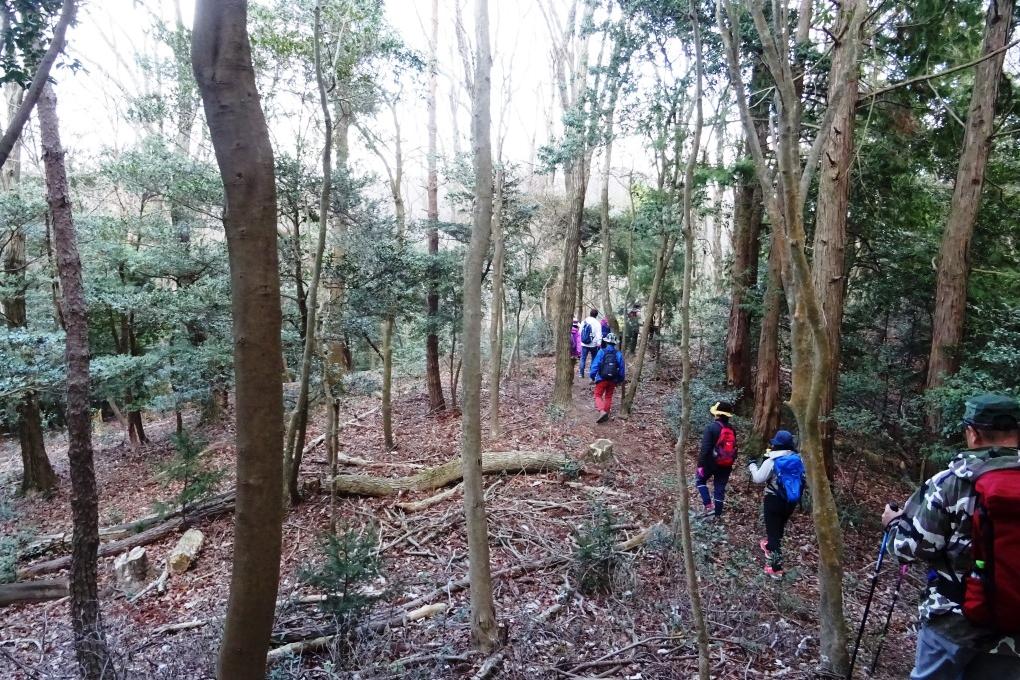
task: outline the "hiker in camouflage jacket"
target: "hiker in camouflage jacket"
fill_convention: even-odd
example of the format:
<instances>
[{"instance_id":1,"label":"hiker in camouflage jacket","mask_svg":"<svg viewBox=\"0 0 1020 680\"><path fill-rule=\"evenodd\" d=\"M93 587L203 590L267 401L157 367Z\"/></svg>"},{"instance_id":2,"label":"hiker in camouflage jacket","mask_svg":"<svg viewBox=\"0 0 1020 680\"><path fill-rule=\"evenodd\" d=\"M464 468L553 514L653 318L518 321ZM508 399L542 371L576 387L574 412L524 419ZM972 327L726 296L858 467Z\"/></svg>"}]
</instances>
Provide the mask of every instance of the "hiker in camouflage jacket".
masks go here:
<instances>
[{"instance_id":1,"label":"hiker in camouflage jacket","mask_svg":"<svg viewBox=\"0 0 1020 680\"><path fill-rule=\"evenodd\" d=\"M929 567L927 593L919 608L921 621L915 667L910 677L914 680L943 680L969 678L1020 678L1020 647L1016 638L1002 635L976 626L962 615L963 581L975 566L971 551L972 518L975 508L974 476L988 470L1020 466L1020 453L1017 448L1020 407L1014 399L998 395L982 395L968 400L963 422L968 449L958 454L945 470L932 477L907 501L903 510L897 512L887 506L882 519L889 532L888 550L902 562L921 561Z\"/></svg>"}]
</instances>

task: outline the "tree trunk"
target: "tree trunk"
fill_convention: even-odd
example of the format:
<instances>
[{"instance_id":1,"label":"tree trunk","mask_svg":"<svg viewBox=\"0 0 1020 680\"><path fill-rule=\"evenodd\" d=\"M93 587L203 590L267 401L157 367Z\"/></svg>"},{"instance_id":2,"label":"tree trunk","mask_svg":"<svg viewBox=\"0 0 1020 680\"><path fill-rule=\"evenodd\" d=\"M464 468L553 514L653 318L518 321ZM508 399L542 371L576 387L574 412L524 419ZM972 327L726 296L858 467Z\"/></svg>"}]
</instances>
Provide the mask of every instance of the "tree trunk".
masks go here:
<instances>
[{"instance_id":1,"label":"tree trunk","mask_svg":"<svg viewBox=\"0 0 1020 680\"><path fill-rule=\"evenodd\" d=\"M620 417L625 418L630 416L643 368L644 360L650 344L649 340L654 321L660 291L665 272L671 261L676 241L674 237L664 232L657 256L656 267L651 288L648 295L645 307L646 311L639 334L638 345L634 363L629 371L625 390L620 409Z\"/></svg>"},{"instance_id":2,"label":"tree trunk","mask_svg":"<svg viewBox=\"0 0 1020 680\"><path fill-rule=\"evenodd\" d=\"M830 82L830 87L845 87L845 95L839 99L834 117L827 133L828 137L822 152L813 247L813 285L819 292L832 366L821 392L819 408L821 423L822 450L828 478L832 481L835 473L833 455L835 428L830 416L836 397L840 364L841 330L845 292L847 227L850 187L850 169L853 155L855 111L857 103L859 72L857 62L847 63L854 55L847 48L849 41L838 41L833 49L833 72L845 72L851 75L848 83ZM836 35L842 35L849 29L854 12L867 12L867 0L850 0L842 4ZM829 100L836 99L830 92Z\"/></svg>"},{"instance_id":3,"label":"tree trunk","mask_svg":"<svg viewBox=\"0 0 1020 680\"><path fill-rule=\"evenodd\" d=\"M502 220L505 173L501 166L496 170L492 224L492 235L494 239L492 274L492 302L490 310L490 327L489 331L490 353L489 392L490 399L489 410L490 437L494 439L500 437L501 429L499 413L503 350L503 326L505 262L505 237Z\"/></svg>"},{"instance_id":4,"label":"tree trunk","mask_svg":"<svg viewBox=\"0 0 1020 680\"><path fill-rule=\"evenodd\" d=\"M612 127L613 113L609 112L606 133L609 138L606 144L601 190L600 203L601 239L600 286L602 297L601 304L611 329L617 334L621 334L621 328L612 308L611 295L609 285L609 275L611 248L609 190L609 182L611 169L612 135Z\"/></svg>"},{"instance_id":5,"label":"tree trunk","mask_svg":"<svg viewBox=\"0 0 1020 680\"><path fill-rule=\"evenodd\" d=\"M281 493L283 428L281 311L276 222L277 213L273 155L265 119L259 103L247 31L247 3L243 0L197 1L192 42L192 61L224 186L227 208L224 218L230 264L236 386L236 447L238 488L234 529L233 569L217 674L223 680L263 680L279 581L283 497Z\"/></svg>"},{"instance_id":6,"label":"tree trunk","mask_svg":"<svg viewBox=\"0 0 1020 680\"><path fill-rule=\"evenodd\" d=\"M574 313L574 299L577 287L578 257L585 196L588 177L582 157L573 162L567 171L567 185L570 202L570 212L564 242L560 270L560 284L553 316L556 361L555 379L552 401L556 406L567 409L572 401L572 387L574 375L574 364L571 354L571 325Z\"/></svg>"},{"instance_id":7,"label":"tree trunk","mask_svg":"<svg viewBox=\"0 0 1020 680\"><path fill-rule=\"evenodd\" d=\"M780 421L780 372L779 349L779 323L782 311L781 247L773 233L768 260L767 286L764 301L764 314L762 318L757 357L757 370L754 386L754 407L752 423L752 435L748 445L749 450L763 450L768 440L778 428Z\"/></svg>"},{"instance_id":8,"label":"tree trunk","mask_svg":"<svg viewBox=\"0 0 1020 680\"><path fill-rule=\"evenodd\" d=\"M970 249L976 217L980 206L986 164L991 149L994 124L995 105L1005 52L1000 52L995 56L984 60L975 67L974 83L959 166L950 208L950 212L942 240L937 271L936 292L926 389L938 388L946 377L955 373L960 365L959 346L962 341L966 316L967 291L970 268ZM1013 0L992 0L987 11L982 55L987 55L1006 46L1011 33ZM929 414L929 428L936 432L940 427L938 415L933 412Z\"/></svg>"},{"instance_id":9,"label":"tree trunk","mask_svg":"<svg viewBox=\"0 0 1020 680\"><path fill-rule=\"evenodd\" d=\"M690 523L690 499L688 494L687 443L690 435L691 407L690 383L692 375L690 313L691 289L693 285L693 267L695 255L695 233L693 221L692 196L694 189L694 172L701 141L703 116L702 97L703 68L700 29L694 5L689 11L693 29L697 73L695 93L695 119L693 125L693 138L686 165L683 190L683 233L685 245L681 307L681 348L683 369L681 384L681 427L674 451L678 480L678 499L674 532L678 529L680 534L687 585L698 648L699 680L709 680L711 659L708 633L700 595Z\"/></svg>"},{"instance_id":10,"label":"tree trunk","mask_svg":"<svg viewBox=\"0 0 1020 680\"><path fill-rule=\"evenodd\" d=\"M462 464L464 480L464 503L468 542L472 639L474 646L486 654L499 644L499 634L493 603L489 548L482 480L481 445L481 287L482 271L490 240L493 200L490 116L491 61L488 16L488 0L476 0L476 45L472 125L474 153L475 191L474 223L464 271L462 360L464 372L462 431Z\"/></svg>"},{"instance_id":11,"label":"tree trunk","mask_svg":"<svg viewBox=\"0 0 1020 680\"><path fill-rule=\"evenodd\" d=\"M390 452L396 448L394 440L392 422L392 339L395 323L394 317L390 313L382 322L382 342L381 350L383 362L382 397L381 411L384 449Z\"/></svg>"},{"instance_id":12,"label":"tree trunk","mask_svg":"<svg viewBox=\"0 0 1020 680\"><path fill-rule=\"evenodd\" d=\"M321 61L321 5L317 4L315 10L314 56L317 82L324 127L324 137L321 161L323 175L319 204L319 228L311 279L307 296L307 314L297 403L286 432L286 447L284 451L285 491L292 503L300 502L299 474L308 422L309 392L310 377L316 339L316 327L318 307L317 299L329 220L332 165L333 127Z\"/></svg>"},{"instance_id":13,"label":"tree trunk","mask_svg":"<svg viewBox=\"0 0 1020 680\"><path fill-rule=\"evenodd\" d=\"M34 492L49 493L57 487L58 479L47 457L38 398L34 392L26 392L16 407L17 419L16 428L18 433L23 467L23 475L20 489L23 494ZM27 328L26 291L27 286L25 273L27 268L26 235L21 225L15 225L8 241L3 265L7 281L14 289L11 295L2 299L2 309L9 328ZM10 190L20 183L21 167L20 146L13 149L7 165L3 171L2 183L5 190ZM21 100L21 89L14 85L9 85L8 89L16 90L9 98L8 104L12 117Z\"/></svg>"},{"instance_id":14,"label":"tree trunk","mask_svg":"<svg viewBox=\"0 0 1020 680\"><path fill-rule=\"evenodd\" d=\"M747 305L747 292L757 284L760 243L759 236L764 214L763 192L754 176L735 186L734 205L733 258L731 285L731 302L726 341L726 361L727 383L741 390L739 400L751 394L751 343L750 339L751 315ZM752 72L751 87L756 96L752 110L754 118L754 134L762 148L766 144L768 135L769 97L763 92L769 83L768 72L762 61L757 59ZM750 139L745 140L745 149L750 153ZM752 131L746 131L745 136L751 135Z\"/></svg>"},{"instance_id":15,"label":"tree trunk","mask_svg":"<svg viewBox=\"0 0 1020 680\"><path fill-rule=\"evenodd\" d=\"M432 11L428 98L427 96L428 119L427 192L427 245L430 258L429 283L427 299L426 374L430 412L443 411L445 407L439 361L438 319L439 307L438 279L439 275L437 258L439 250L438 223L439 218L437 150L438 28L438 0L432 0Z\"/></svg>"},{"instance_id":16,"label":"tree trunk","mask_svg":"<svg viewBox=\"0 0 1020 680\"><path fill-rule=\"evenodd\" d=\"M70 581L70 608L76 657L82 676L88 680L117 676L105 639L97 591L98 497L94 470L89 401L89 353L87 312L80 259L77 246L56 108L57 102L52 87L47 85L39 99L38 114L49 209L53 220L54 246L61 288L63 313L66 325L65 356L67 369L66 418L68 435L73 533Z\"/></svg>"}]
</instances>

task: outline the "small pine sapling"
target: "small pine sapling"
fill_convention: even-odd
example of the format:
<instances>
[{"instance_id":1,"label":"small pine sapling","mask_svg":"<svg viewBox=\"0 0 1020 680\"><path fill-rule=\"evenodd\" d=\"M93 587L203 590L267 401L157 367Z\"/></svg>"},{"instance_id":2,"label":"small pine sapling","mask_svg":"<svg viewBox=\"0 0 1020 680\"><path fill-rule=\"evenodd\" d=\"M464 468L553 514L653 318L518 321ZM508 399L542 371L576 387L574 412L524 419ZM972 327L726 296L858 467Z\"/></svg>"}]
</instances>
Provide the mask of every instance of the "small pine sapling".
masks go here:
<instances>
[{"instance_id":1,"label":"small pine sapling","mask_svg":"<svg viewBox=\"0 0 1020 680\"><path fill-rule=\"evenodd\" d=\"M326 535L321 544L323 559L319 564L301 570L299 577L304 584L320 590L326 598L321 605L324 612L334 616L342 639L353 633L362 617L383 594L371 588L371 582L381 574L381 560L378 553L378 532L371 528L360 530L348 527L339 529L337 534Z\"/></svg>"},{"instance_id":2,"label":"small pine sapling","mask_svg":"<svg viewBox=\"0 0 1020 680\"><path fill-rule=\"evenodd\" d=\"M211 495L215 491L225 472L214 467L208 459L205 449L205 442L190 435L186 430L172 437L176 451L174 457L157 469L157 476L166 487L177 487L177 492L169 501L155 503L155 509L162 514L178 511L182 517L186 518L189 511L197 504Z\"/></svg>"},{"instance_id":3,"label":"small pine sapling","mask_svg":"<svg viewBox=\"0 0 1020 680\"><path fill-rule=\"evenodd\" d=\"M613 515L609 509L603 505L597 503L593 508L591 516L580 529L575 532L576 547L574 552L572 570L580 592L587 594L607 593L612 590L622 562L620 554L615 550L616 532Z\"/></svg>"}]
</instances>

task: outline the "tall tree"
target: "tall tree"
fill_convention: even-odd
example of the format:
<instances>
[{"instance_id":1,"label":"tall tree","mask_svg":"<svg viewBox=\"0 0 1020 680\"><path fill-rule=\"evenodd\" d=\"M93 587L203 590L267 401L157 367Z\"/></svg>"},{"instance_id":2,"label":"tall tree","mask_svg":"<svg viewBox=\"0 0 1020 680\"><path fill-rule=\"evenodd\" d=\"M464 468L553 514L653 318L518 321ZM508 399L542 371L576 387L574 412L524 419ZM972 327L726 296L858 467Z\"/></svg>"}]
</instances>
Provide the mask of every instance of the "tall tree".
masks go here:
<instances>
[{"instance_id":1,"label":"tall tree","mask_svg":"<svg viewBox=\"0 0 1020 680\"><path fill-rule=\"evenodd\" d=\"M430 261L427 297L426 376L429 398L429 408L431 412L443 411L445 407L439 361L438 318L439 313L438 268L439 237L438 232L439 211L438 190L437 151L438 29L439 25L438 10L438 0L432 0L431 36L427 103L428 115L427 194L427 245Z\"/></svg>"},{"instance_id":2,"label":"tall tree","mask_svg":"<svg viewBox=\"0 0 1020 680\"><path fill-rule=\"evenodd\" d=\"M695 56L695 117L693 123L693 136L685 169L683 191L683 237L685 245L681 307L681 341L682 365L681 394L681 425L674 452L679 480L687 480L687 445L690 438L692 408L690 382L692 378L690 308L695 252L695 239L693 201L695 170L702 137L703 111L702 101L704 72L700 26L695 5L691 3L689 12L692 28ZM690 500L687 484L682 481L678 486L677 516L674 521L675 530L679 529L684 557L684 566L698 648L698 674L700 680L710 680L710 656L709 637L702 605L690 524Z\"/></svg>"},{"instance_id":3,"label":"tall tree","mask_svg":"<svg viewBox=\"0 0 1020 680\"><path fill-rule=\"evenodd\" d=\"M46 493L55 489L58 480L46 453L39 398L34 391L28 391L20 399L15 409L17 417L17 430L23 467L23 475L20 489L23 494L36 491ZM28 327L28 319L26 305L27 271L28 263L24 225L12 223L4 250L3 269L7 284L13 291L2 298L0 303L8 327L12 329ZM0 175L0 184L5 191L13 190L21 182L21 150L19 146L14 148L7 164ZM22 92L17 84L9 84L6 88L8 95L9 113L13 116L20 104Z\"/></svg>"},{"instance_id":4,"label":"tall tree","mask_svg":"<svg viewBox=\"0 0 1020 680\"><path fill-rule=\"evenodd\" d=\"M764 311L761 322L757 355L757 368L754 381L754 406L752 418L752 436L748 443L749 450L764 449L767 442L780 424L780 381L779 326L782 310L781 244L772 233L768 258L766 288L763 304Z\"/></svg>"},{"instance_id":5,"label":"tall tree","mask_svg":"<svg viewBox=\"0 0 1020 680\"><path fill-rule=\"evenodd\" d=\"M464 502L469 552L469 570L471 613L471 634L474 645L483 651L491 651L498 643L499 633L493 605L490 559L481 466L481 285L484 262L489 248L493 203L493 170L491 146L491 57L489 37L488 0L475 0L476 45L473 82L472 112L473 162L475 179L473 228L464 270L462 363L464 376L462 430L462 460L464 483Z\"/></svg>"},{"instance_id":6,"label":"tall tree","mask_svg":"<svg viewBox=\"0 0 1020 680\"><path fill-rule=\"evenodd\" d=\"M942 239L937 270L936 292L926 389L932 389L941 385L946 377L955 373L960 365L959 346L962 340L966 315L967 291L970 272L970 250L976 217L980 206L986 166L992 143L996 99L1005 55L1004 49L1013 29L1013 0L991 0L986 15L982 56L987 57L976 66L972 93L957 175L948 218ZM937 420L933 413L929 420L933 429L937 429Z\"/></svg>"},{"instance_id":7,"label":"tall tree","mask_svg":"<svg viewBox=\"0 0 1020 680\"><path fill-rule=\"evenodd\" d=\"M505 170L500 163L495 172L495 181L492 218L492 237L494 241L492 263L492 303L490 309L490 330L489 411L490 437L498 438L501 432L499 412L503 349L504 283L506 268L506 242L505 225L503 219L506 176Z\"/></svg>"},{"instance_id":8,"label":"tall tree","mask_svg":"<svg viewBox=\"0 0 1020 680\"><path fill-rule=\"evenodd\" d=\"M332 173L333 123L323 69L322 48L322 3L317 2L314 9L313 55L317 87L323 119L323 147L321 158L323 177L320 190L318 216L319 226L306 304L306 319L298 398L288 426L285 440L284 463L286 492L291 502L296 503L300 501L299 475L307 428L309 404L309 388L316 338L319 288L329 220Z\"/></svg>"},{"instance_id":9,"label":"tall tree","mask_svg":"<svg viewBox=\"0 0 1020 680\"><path fill-rule=\"evenodd\" d=\"M70 467L72 523L73 528L70 585L70 607L76 657L83 678L90 680L117 676L105 638L97 590L98 518L98 495L94 470L89 386L90 366L87 308L62 146L60 138L56 95L48 84L39 97L38 114L48 201L52 219L53 241L61 292L62 311L65 324L65 355L67 371L66 418Z\"/></svg>"},{"instance_id":10,"label":"tall tree","mask_svg":"<svg viewBox=\"0 0 1020 680\"><path fill-rule=\"evenodd\" d=\"M755 124L740 74L739 41L740 14L731 0L717 0L716 12L732 86L736 96L744 128L751 142L751 151L768 214L783 254L782 278L791 316L792 386L789 404L797 419L809 486L813 499L812 512L819 549L820 637L822 659L837 673L845 673L849 664L847 649L847 627L843 609L842 578L842 539L837 510L826 474L821 445L820 396L832 364L821 304L821 292L815 287L805 247L804 209L807 196L827 134L817 135L806 155L802 157L802 102L795 75L801 57L791 55L789 28L785 15L768 23L761 0L744 0L763 48L763 57L776 86L776 173L770 167L754 132ZM840 86L832 88L835 96L821 114L820 131L829 129L850 76L846 67L829 75ZM855 66L864 11L853 12L843 39L849 52L846 64Z\"/></svg>"},{"instance_id":11,"label":"tall tree","mask_svg":"<svg viewBox=\"0 0 1020 680\"><path fill-rule=\"evenodd\" d=\"M196 5L193 33L192 62L226 195L224 222L230 265L236 392L237 493L231 585L217 674L223 680L261 680L265 677L266 659L279 581L283 496L279 491L283 471L281 446L284 434L282 383L281 309L276 222L276 198L273 153L257 90L247 29L247 2L243 0L199 0Z\"/></svg>"}]
</instances>

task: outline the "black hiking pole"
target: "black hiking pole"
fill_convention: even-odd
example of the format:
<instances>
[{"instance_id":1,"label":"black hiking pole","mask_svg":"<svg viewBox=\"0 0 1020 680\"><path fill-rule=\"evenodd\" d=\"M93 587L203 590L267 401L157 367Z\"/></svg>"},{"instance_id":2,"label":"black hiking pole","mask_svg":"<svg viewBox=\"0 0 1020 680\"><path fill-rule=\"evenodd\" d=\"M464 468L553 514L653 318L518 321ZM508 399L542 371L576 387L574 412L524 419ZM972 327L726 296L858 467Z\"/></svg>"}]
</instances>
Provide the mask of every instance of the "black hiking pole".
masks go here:
<instances>
[{"instance_id":1,"label":"black hiking pole","mask_svg":"<svg viewBox=\"0 0 1020 680\"><path fill-rule=\"evenodd\" d=\"M885 642L889 627L904 577L908 570L908 564L903 564L900 568L891 602L879 640L877 648L874 654L872 662L868 672L869 679L876 670L879 657Z\"/></svg>"},{"instance_id":2,"label":"black hiking pole","mask_svg":"<svg viewBox=\"0 0 1020 680\"><path fill-rule=\"evenodd\" d=\"M852 678L853 671L861 640L869 613L879 574L884 558L889 535L887 528L883 534L882 540L876 563L876 566L871 578L871 582L861 623L857 634L848 672L846 676L847 680ZM899 506L895 503L889 503L889 507L894 510L898 510Z\"/></svg>"}]
</instances>

